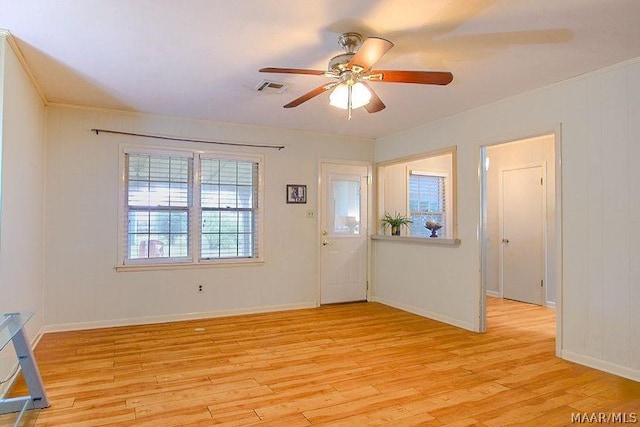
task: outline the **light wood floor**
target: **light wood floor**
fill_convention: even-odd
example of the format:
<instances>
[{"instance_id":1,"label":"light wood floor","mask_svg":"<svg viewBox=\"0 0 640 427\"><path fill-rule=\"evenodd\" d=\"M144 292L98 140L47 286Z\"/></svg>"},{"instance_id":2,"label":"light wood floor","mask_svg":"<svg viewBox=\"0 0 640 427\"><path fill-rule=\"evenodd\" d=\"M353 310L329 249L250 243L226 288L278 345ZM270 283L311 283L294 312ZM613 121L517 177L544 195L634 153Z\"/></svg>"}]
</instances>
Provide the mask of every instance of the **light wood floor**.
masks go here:
<instances>
[{"instance_id":1,"label":"light wood floor","mask_svg":"<svg viewBox=\"0 0 640 427\"><path fill-rule=\"evenodd\" d=\"M42 338L35 352L52 406L31 416L29 426L183 426L238 425L301 426L313 425L394 426L497 426L508 425L545 426L570 425L572 413L595 412L637 414L640 410L640 384L555 358L554 354L554 310L502 300L489 299L488 334L476 334L375 303L337 305L305 310L151 325L48 334Z\"/></svg>"}]
</instances>

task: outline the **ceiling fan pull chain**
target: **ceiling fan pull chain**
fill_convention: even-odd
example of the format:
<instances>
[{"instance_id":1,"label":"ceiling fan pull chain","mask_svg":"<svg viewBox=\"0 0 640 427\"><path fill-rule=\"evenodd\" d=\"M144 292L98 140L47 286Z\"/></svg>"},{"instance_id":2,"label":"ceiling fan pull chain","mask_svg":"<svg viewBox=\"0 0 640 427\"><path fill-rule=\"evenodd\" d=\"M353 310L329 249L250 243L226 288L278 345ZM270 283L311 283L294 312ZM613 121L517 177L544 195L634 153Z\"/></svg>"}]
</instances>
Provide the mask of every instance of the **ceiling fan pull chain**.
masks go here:
<instances>
[{"instance_id":1,"label":"ceiling fan pull chain","mask_svg":"<svg viewBox=\"0 0 640 427\"><path fill-rule=\"evenodd\" d=\"M352 84L348 84L348 120L351 120L352 114L352 88L353 88Z\"/></svg>"}]
</instances>

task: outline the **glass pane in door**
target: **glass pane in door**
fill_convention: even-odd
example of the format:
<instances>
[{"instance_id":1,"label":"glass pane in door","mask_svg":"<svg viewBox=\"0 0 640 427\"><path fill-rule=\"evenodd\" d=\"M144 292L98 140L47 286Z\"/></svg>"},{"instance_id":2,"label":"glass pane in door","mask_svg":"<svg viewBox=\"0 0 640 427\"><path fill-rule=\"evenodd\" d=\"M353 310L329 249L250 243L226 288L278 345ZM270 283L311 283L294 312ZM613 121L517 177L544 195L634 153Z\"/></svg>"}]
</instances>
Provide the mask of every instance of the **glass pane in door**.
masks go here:
<instances>
[{"instance_id":1,"label":"glass pane in door","mask_svg":"<svg viewBox=\"0 0 640 427\"><path fill-rule=\"evenodd\" d=\"M330 219L333 225L331 228L333 234L352 235L359 235L361 232L360 221L361 217L360 196L360 180L332 179L331 194L333 205L333 218Z\"/></svg>"}]
</instances>

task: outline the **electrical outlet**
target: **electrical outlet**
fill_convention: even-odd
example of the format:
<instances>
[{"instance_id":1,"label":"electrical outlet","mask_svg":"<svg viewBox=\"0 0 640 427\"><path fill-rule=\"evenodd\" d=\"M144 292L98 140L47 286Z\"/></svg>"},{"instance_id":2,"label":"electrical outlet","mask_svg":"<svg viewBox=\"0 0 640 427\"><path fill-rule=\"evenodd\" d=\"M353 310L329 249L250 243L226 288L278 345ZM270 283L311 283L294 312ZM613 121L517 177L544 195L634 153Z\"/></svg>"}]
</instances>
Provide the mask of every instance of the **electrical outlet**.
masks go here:
<instances>
[{"instance_id":1,"label":"electrical outlet","mask_svg":"<svg viewBox=\"0 0 640 427\"><path fill-rule=\"evenodd\" d=\"M197 292L199 293L203 293L204 291L204 285L200 284L199 284L197 288Z\"/></svg>"},{"instance_id":2,"label":"electrical outlet","mask_svg":"<svg viewBox=\"0 0 640 427\"><path fill-rule=\"evenodd\" d=\"M315 212L312 210L310 209L306 211L306 217L309 218L314 218L315 216Z\"/></svg>"}]
</instances>

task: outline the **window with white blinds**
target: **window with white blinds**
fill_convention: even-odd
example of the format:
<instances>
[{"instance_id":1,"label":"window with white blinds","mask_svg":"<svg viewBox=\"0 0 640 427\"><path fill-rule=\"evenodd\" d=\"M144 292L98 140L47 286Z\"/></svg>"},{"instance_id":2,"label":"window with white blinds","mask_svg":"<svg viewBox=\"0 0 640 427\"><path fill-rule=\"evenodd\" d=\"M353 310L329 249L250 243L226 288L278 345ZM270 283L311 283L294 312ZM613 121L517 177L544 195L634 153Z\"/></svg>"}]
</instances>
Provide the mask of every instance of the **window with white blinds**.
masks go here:
<instances>
[{"instance_id":1,"label":"window with white blinds","mask_svg":"<svg viewBox=\"0 0 640 427\"><path fill-rule=\"evenodd\" d=\"M442 226L436 233L438 237L446 236L446 194L445 189L446 177L441 175L434 175L427 172L421 172L411 171L409 175L409 205L410 217L412 221L410 228L410 235L415 236L430 237L431 231L424 226L428 221L432 221Z\"/></svg>"},{"instance_id":2,"label":"window with white blinds","mask_svg":"<svg viewBox=\"0 0 640 427\"><path fill-rule=\"evenodd\" d=\"M126 206L127 234L127 259L134 260L159 258L188 260L191 255L190 251L189 220L193 189L193 159L189 157L131 153L126 155L126 172L127 202Z\"/></svg>"},{"instance_id":3,"label":"window with white blinds","mask_svg":"<svg viewBox=\"0 0 640 427\"><path fill-rule=\"evenodd\" d=\"M259 188L261 159L257 157L228 158L211 153L181 152L124 151L124 201L123 228L124 232L123 265L145 264L202 263L224 260L259 260L259 243Z\"/></svg>"},{"instance_id":4,"label":"window with white blinds","mask_svg":"<svg viewBox=\"0 0 640 427\"><path fill-rule=\"evenodd\" d=\"M211 158L202 158L200 163L201 167L201 234L200 257L204 259L245 258L253 258L257 255L255 242L257 231L256 223L257 205L258 164L253 162Z\"/></svg>"}]
</instances>

